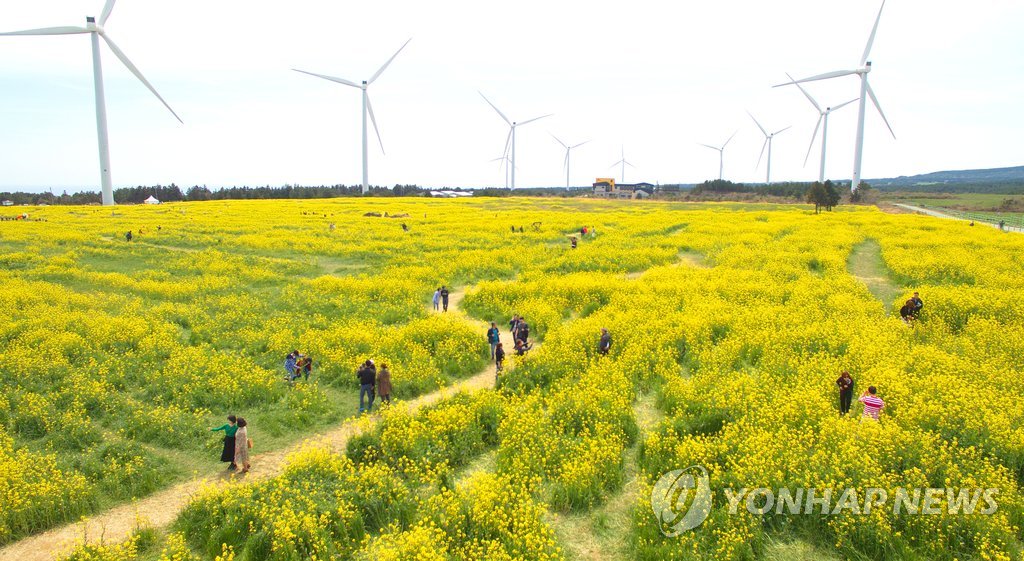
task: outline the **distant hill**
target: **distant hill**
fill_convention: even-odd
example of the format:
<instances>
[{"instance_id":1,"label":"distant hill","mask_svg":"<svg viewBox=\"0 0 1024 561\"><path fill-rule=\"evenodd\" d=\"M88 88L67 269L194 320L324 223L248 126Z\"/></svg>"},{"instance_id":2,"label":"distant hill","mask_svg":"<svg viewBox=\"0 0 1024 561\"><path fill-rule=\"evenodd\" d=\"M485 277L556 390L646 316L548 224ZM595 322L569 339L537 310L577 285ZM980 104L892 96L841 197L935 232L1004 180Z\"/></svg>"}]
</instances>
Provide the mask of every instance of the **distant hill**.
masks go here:
<instances>
[{"instance_id":1,"label":"distant hill","mask_svg":"<svg viewBox=\"0 0 1024 561\"><path fill-rule=\"evenodd\" d=\"M1024 166L970 170L942 171L910 176L903 176L892 178L866 180L874 187L886 190L891 190L895 188L905 188L935 186L955 184L981 184L988 185L1000 183L1007 183L1024 184Z\"/></svg>"}]
</instances>

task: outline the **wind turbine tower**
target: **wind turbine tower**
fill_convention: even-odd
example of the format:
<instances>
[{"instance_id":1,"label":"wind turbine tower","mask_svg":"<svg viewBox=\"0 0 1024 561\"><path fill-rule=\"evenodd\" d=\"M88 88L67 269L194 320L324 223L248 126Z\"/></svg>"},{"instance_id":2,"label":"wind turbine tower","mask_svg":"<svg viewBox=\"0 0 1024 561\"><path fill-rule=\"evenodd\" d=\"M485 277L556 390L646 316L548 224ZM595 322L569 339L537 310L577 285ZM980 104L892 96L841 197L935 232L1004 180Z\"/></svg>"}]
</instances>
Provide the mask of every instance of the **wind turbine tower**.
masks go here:
<instances>
[{"instance_id":1,"label":"wind turbine tower","mask_svg":"<svg viewBox=\"0 0 1024 561\"><path fill-rule=\"evenodd\" d=\"M774 136L792 127L789 126L769 134L759 122L748 112L752 119L764 135L765 139L756 167L759 166L761 160L764 155L765 147L767 147L768 151L766 178L766 184L770 184L771 157L772 155L772 143Z\"/></svg>"},{"instance_id":2,"label":"wind turbine tower","mask_svg":"<svg viewBox=\"0 0 1024 561\"><path fill-rule=\"evenodd\" d=\"M733 135L731 135L727 141L720 147L704 144L699 145L718 151L720 155L720 161L719 180L723 180L723 171L724 149L738 132L737 130Z\"/></svg>"},{"instance_id":3,"label":"wind turbine tower","mask_svg":"<svg viewBox=\"0 0 1024 561\"><path fill-rule=\"evenodd\" d=\"M572 150L590 142L590 140L570 146L566 144L552 134L551 136L562 146L564 147L566 151L563 165L566 172L566 188L570 188L570 155Z\"/></svg>"}]
</instances>

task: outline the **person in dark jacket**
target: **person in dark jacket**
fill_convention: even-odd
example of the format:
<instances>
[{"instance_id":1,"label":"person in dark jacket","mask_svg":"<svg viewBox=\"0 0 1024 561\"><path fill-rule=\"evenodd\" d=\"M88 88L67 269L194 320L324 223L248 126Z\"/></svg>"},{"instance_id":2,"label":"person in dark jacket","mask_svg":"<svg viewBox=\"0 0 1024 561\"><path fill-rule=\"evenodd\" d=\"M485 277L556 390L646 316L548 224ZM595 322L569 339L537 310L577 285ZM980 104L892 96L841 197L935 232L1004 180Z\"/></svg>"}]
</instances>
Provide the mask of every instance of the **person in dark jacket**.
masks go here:
<instances>
[{"instance_id":1,"label":"person in dark jacket","mask_svg":"<svg viewBox=\"0 0 1024 561\"><path fill-rule=\"evenodd\" d=\"M913 303L912 315L914 319L918 319L920 312L924 305L923 300L919 297L919 293L915 291L909 301L909 302Z\"/></svg>"},{"instance_id":2,"label":"person in dark jacket","mask_svg":"<svg viewBox=\"0 0 1024 561\"><path fill-rule=\"evenodd\" d=\"M446 287L442 286L440 295L441 295L443 311L447 313L449 302L449 292Z\"/></svg>"},{"instance_id":3,"label":"person in dark jacket","mask_svg":"<svg viewBox=\"0 0 1024 561\"><path fill-rule=\"evenodd\" d=\"M496 369L496 378L503 370L503 363L505 356L505 352L503 348L502 343L499 342L495 348L495 352L494 356Z\"/></svg>"},{"instance_id":4,"label":"person in dark jacket","mask_svg":"<svg viewBox=\"0 0 1024 561\"><path fill-rule=\"evenodd\" d=\"M509 321L510 328L510 332L515 340L515 338L519 323L521 320L520 316L514 314L510 322Z\"/></svg>"},{"instance_id":5,"label":"person in dark jacket","mask_svg":"<svg viewBox=\"0 0 1024 561\"><path fill-rule=\"evenodd\" d=\"M607 355L610 349L612 343L610 334L606 328L602 328L601 331L602 334L600 338L599 345L599 353L602 355Z\"/></svg>"},{"instance_id":6,"label":"person in dark jacket","mask_svg":"<svg viewBox=\"0 0 1024 561\"><path fill-rule=\"evenodd\" d=\"M211 432L224 431L225 435L223 443L223 448L220 462L229 462L229 470L236 470L237 466L235 462L235 446L236 434L238 430L236 423L237 419L235 415L227 415L228 423L216 428L211 429Z\"/></svg>"},{"instance_id":7,"label":"person in dark jacket","mask_svg":"<svg viewBox=\"0 0 1024 561\"><path fill-rule=\"evenodd\" d=\"M515 343L515 351L517 356L523 356L528 351L532 348L532 345L527 344L524 340L518 339Z\"/></svg>"},{"instance_id":8,"label":"person in dark jacket","mask_svg":"<svg viewBox=\"0 0 1024 561\"><path fill-rule=\"evenodd\" d=\"M905 323L910 324L915 318L914 314L914 310L915 306L913 300L908 299L899 311L901 318Z\"/></svg>"},{"instance_id":9,"label":"person in dark jacket","mask_svg":"<svg viewBox=\"0 0 1024 561\"><path fill-rule=\"evenodd\" d=\"M375 395L376 369L373 364L372 360L367 360L360 368L357 372L357 376L360 382L360 393L359 398L360 402L359 409L360 413L371 411ZM364 397L366 404L364 407Z\"/></svg>"},{"instance_id":10,"label":"person in dark jacket","mask_svg":"<svg viewBox=\"0 0 1024 561\"><path fill-rule=\"evenodd\" d=\"M491 358L494 359L497 345L500 343L500 333L497 327L495 322L491 322L491 326L487 332L487 340L490 346L491 354Z\"/></svg>"},{"instance_id":11,"label":"person in dark jacket","mask_svg":"<svg viewBox=\"0 0 1024 561\"><path fill-rule=\"evenodd\" d=\"M519 341L521 341L524 345L528 345L529 333L529 327L526 322L521 320L518 325L515 338Z\"/></svg>"},{"instance_id":12,"label":"person in dark jacket","mask_svg":"<svg viewBox=\"0 0 1024 561\"><path fill-rule=\"evenodd\" d=\"M840 405L840 411L841 415L846 415L849 411L851 406L854 389L854 380L848 371L843 371L841 375L837 380L836 383L839 389Z\"/></svg>"}]
</instances>

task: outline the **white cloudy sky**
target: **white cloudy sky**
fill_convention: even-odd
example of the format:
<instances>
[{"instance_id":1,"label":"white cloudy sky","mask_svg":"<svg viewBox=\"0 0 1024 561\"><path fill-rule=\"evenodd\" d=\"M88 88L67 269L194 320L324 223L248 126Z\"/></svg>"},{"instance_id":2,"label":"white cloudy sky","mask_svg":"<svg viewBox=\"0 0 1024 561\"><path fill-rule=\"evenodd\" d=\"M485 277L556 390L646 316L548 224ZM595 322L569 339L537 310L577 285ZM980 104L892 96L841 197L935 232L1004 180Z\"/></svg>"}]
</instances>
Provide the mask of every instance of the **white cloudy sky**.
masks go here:
<instances>
[{"instance_id":1,"label":"white cloudy sky","mask_svg":"<svg viewBox=\"0 0 1024 561\"><path fill-rule=\"evenodd\" d=\"M359 91L290 71L293 66L358 81L367 78L410 36L413 40L370 90L387 154L382 155L371 130L370 181L374 184L412 183L429 186L504 185L504 174L491 159L501 156L508 128L476 92L481 90L512 119L523 120L551 112L554 116L523 127L519 133L517 186L564 185L563 151L549 134L573 143L593 140L573 155L573 185L611 174L622 145L636 169L627 169L626 181L696 182L717 176L717 154L697 143L719 144L739 130L725 154L725 176L738 181L764 181L764 163L754 169L764 138L744 111L749 110L769 129L794 126L776 139L772 179L816 179L817 146L805 168L803 162L817 115L795 88L770 88L789 72L799 77L857 65L879 2L819 0L619 1L418 2L408 1L120 0L106 30L185 120L183 126L103 47L114 186L163 183L223 185L359 183L361 176ZM1023 165L1020 135L1024 127L1024 3L1010 0L888 0L872 54L871 82L898 137L894 140L869 104L863 176L873 178L951 169ZM89 36L33 37L0 37L0 188L98 188L98 167ZM103 0L3 1L2 30L84 24L84 15L99 14ZM847 179L851 171L856 103L832 116L827 175ZM848 77L808 86L824 105L857 97L857 78Z\"/></svg>"}]
</instances>

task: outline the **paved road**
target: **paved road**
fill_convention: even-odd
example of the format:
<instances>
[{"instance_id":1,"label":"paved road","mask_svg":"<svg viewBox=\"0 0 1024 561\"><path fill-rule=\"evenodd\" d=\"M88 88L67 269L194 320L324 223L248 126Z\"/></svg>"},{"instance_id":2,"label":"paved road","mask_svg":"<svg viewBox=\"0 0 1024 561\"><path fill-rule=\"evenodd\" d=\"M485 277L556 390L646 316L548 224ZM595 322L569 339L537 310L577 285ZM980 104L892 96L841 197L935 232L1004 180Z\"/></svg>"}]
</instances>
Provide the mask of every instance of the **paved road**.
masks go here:
<instances>
[{"instance_id":1,"label":"paved road","mask_svg":"<svg viewBox=\"0 0 1024 561\"><path fill-rule=\"evenodd\" d=\"M968 219L965 219L938 211L917 206L899 203L895 203L895 206L918 213L934 217L966 221ZM999 229L997 224L981 221L977 221L974 223L988 226ZM1005 230L1008 231L1022 232L1021 227L1005 226Z\"/></svg>"}]
</instances>

